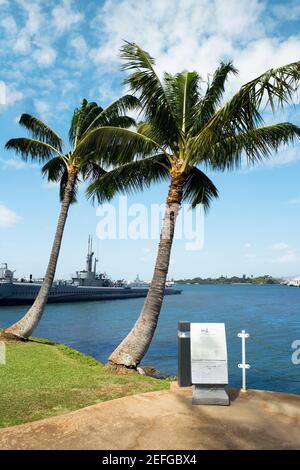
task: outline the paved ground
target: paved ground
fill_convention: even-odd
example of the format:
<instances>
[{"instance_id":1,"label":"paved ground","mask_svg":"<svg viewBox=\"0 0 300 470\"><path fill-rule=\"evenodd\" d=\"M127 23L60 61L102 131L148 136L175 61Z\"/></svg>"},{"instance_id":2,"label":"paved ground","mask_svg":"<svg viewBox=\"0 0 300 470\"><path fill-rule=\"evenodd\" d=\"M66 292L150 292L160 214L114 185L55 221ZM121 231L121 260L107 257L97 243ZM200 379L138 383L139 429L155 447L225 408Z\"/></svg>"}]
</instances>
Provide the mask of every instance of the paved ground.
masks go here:
<instances>
[{"instance_id":1,"label":"paved ground","mask_svg":"<svg viewBox=\"0 0 300 470\"><path fill-rule=\"evenodd\" d=\"M191 389L179 389L174 382L170 391L162 391L122 398L92 406L67 414L0 430L0 449L153 449L158 450L179 449L300 449L300 396L259 391L249 391L245 394L233 390L229 391L233 400L230 407L206 406L191 406Z\"/></svg>"}]
</instances>

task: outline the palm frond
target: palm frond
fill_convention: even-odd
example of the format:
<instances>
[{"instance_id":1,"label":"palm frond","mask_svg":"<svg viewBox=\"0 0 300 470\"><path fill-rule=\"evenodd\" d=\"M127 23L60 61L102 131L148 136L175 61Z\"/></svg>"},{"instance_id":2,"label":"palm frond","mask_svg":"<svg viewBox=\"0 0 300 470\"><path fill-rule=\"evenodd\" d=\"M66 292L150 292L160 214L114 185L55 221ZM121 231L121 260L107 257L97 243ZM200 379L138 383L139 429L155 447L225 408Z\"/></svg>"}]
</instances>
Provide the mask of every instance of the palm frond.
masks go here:
<instances>
[{"instance_id":1,"label":"palm frond","mask_svg":"<svg viewBox=\"0 0 300 470\"><path fill-rule=\"evenodd\" d=\"M126 129L130 128L134 128L136 125L135 119L129 116L124 115L116 116L118 115L114 116L111 116L109 121L110 122L106 124L111 127L118 127Z\"/></svg>"},{"instance_id":2,"label":"palm frond","mask_svg":"<svg viewBox=\"0 0 300 470\"><path fill-rule=\"evenodd\" d=\"M49 144L45 142L33 139L27 138L14 138L16 139L11 139L5 144L5 148L9 150L14 150L18 155L19 153L26 162L29 158L34 162L44 162L51 158L61 153L58 150Z\"/></svg>"},{"instance_id":3,"label":"palm frond","mask_svg":"<svg viewBox=\"0 0 300 470\"><path fill-rule=\"evenodd\" d=\"M55 148L60 152L62 152L63 141L52 129L43 122L37 118L29 114L23 113L19 120L19 124L24 127L30 131L34 139L36 139L49 144Z\"/></svg>"},{"instance_id":4,"label":"palm frond","mask_svg":"<svg viewBox=\"0 0 300 470\"><path fill-rule=\"evenodd\" d=\"M193 140L193 151L204 154L210 147L218 142L221 136L232 137L237 134L243 132L253 129L263 123L263 119L259 110L262 104L269 105L274 110L276 106L280 106L292 100L293 95L299 84L300 80L300 62L296 62L279 68L270 70L244 85L223 107L218 110Z\"/></svg>"},{"instance_id":5,"label":"palm frond","mask_svg":"<svg viewBox=\"0 0 300 470\"><path fill-rule=\"evenodd\" d=\"M137 128L137 132L151 139L158 143L161 147L162 148L168 148L168 136L166 137L165 133L164 133L152 123L148 122L140 122Z\"/></svg>"},{"instance_id":6,"label":"palm frond","mask_svg":"<svg viewBox=\"0 0 300 470\"><path fill-rule=\"evenodd\" d=\"M194 123L192 127L192 134L195 135L203 126L213 116L221 102L221 100L225 90L225 84L228 77L231 73L236 75L238 73L237 69L233 66L231 62L226 63L222 62L216 70L210 83L208 83L206 91L203 97L199 101L195 107L193 119L194 119Z\"/></svg>"},{"instance_id":7,"label":"palm frond","mask_svg":"<svg viewBox=\"0 0 300 470\"><path fill-rule=\"evenodd\" d=\"M131 73L125 81L125 84L129 86L132 93L139 98L141 106L141 111L145 117L145 120L152 123L155 127L165 133L170 147L178 138L179 128L174 115L163 86L154 68L155 63L153 58L136 44L132 42L126 42L121 49L120 54L121 58L125 61L122 69Z\"/></svg>"},{"instance_id":8,"label":"palm frond","mask_svg":"<svg viewBox=\"0 0 300 470\"><path fill-rule=\"evenodd\" d=\"M80 127L78 130L78 139L82 138L82 137L89 127L90 125L103 110L104 109L95 102L89 102L85 107L85 108L81 110L82 117Z\"/></svg>"},{"instance_id":9,"label":"palm frond","mask_svg":"<svg viewBox=\"0 0 300 470\"><path fill-rule=\"evenodd\" d=\"M112 103L104 109L100 108L98 113L94 115L93 119L89 120L89 124L84 131L87 132L97 127L101 127L106 125L118 127L115 122L120 122L122 127L129 127L135 125L134 119L124 115L127 111L137 109L140 104L138 98L131 95L125 95ZM122 121L119 121L120 118L126 118Z\"/></svg>"},{"instance_id":10,"label":"palm frond","mask_svg":"<svg viewBox=\"0 0 300 470\"><path fill-rule=\"evenodd\" d=\"M80 112L79 108L76 108L73 113L70 126L68 136L69 134L69 141L71 145L74 145L75 140L77 131L77 123L79 119L79 116Z\"/></svg>"},{"instance_id":11,"label":"palm frond","mask_svg":"<svg viewBox=\"0 0 300 470\"><path fill-rule=\"evenodd\" d=\"M208 210L213 199L218 197L218 191L213 183L201 170L196 167L192 167L189 171L189 175L183 189L183 201L191 203L192 207L195 208L199 204L203 204L205 211Z\"/></svg>"},{"instance_id":12,"label":"palm frond","mask_svg":"<svg viewBox=\"0 0 300 470\"><path fill-rule=\"evenodd\" d=\"M282 106L285 104L293 102L293 96L300 83L300 61L291 63L278 68L269 70L257 78L244 85L241 90L241 94L248 96L254 93L254 98L257 108L260 107L264 99L266 99L266 106L269 104L274 112L276 106Z\"/></svg>"},{"instance_id":13,"label":"palm frond","mask_svg":"<svg viewBox=\"0 0 300 470\"><path fill-rule=\"evenodd\" d=\"M81 155L89 155L92 151L103 159L98 162L103 166L106 164L115 164L126 163L137 157L143 157L148 156L154 153L154 151L161 151L160 146L154 141L147 137L132 130L106 126L106 127L97 128L89 132L78 145L74 152L74 158Z\"/></svg>"},{"instance_id":14,"label":"palm frond","mask_svg":"<svg viewBox=\"0 0 300 470\"><path fill-rule=\"evenodd\" d=\"M87 188L87 196L95 200L100 204L111 199L118 193L132 194L139 190L141 191L149 187L153 183L167 180L170 176L170 166L169 161L165 154L159 154L145 159L132 162L122 165L106 173L105 175L94 182Z\"/></svg>"},{"instance_id":15,"label":"palm frond","mask_svg":"<svg viewBox=\"0 0 300 470\"><path fill-rule=\"evenodd\" d=\"M80 172L84 181L93 181L97 180L103 176L107 173L100 165L90 159L89 160L83 163L80 168Z\"/></svg>"},{"instance_id":16,"label":"palm frond","mask_svg":"<svg viewBox=\"0 0 300 470\"><path fill-rule=\"evenodd\" d=\"M69 131L69 140L73 147L81 134L81 127L88 111L94 103L89 104L87 100L83 98L80 108L75 109L73 114Z\"/></svg>"},{"instance_id":17,"label":"palm frond","mask_svg":"<svg viewBox=\"0 0 300 470\"><path fill-rule=\"evenodd\" d=\"M274 153L276 153L281 145L293 144L298 139L300 139L300 127L287 122L268 126L263 126L259 127L233 137L224 138L210 149L208 159L209 165L215 169L224 170L239 167L242 161L243 155L246 155L247 163L252 165L270 157Z\"/></svg>"},{"instance_id":18,"label":"palm frond","mask_svg":"<svg viewBox=\"0 0 300 470\"><path fill-rule=\"evenodd\" d=\"M168 100L172 107L173 113L176 117L176 120L179 124L181 132L183 136L187 133L193 124L194 120L194 109L199 100L199 84L200 78L197 72L182 72L175 75L167 74L164 75L165 89Z\"/></svg>"},{"instance_id":19,"label":"palm frond","mask_svg":"<svg viewBox=\"0 0 300 470\"><path fill-rule=\"evenodd\" d=\"M63 174L66 169L66 166L63 159L60 157L55 157L53 158L52 158L42 167L41 171L43 176L46 177L49 182L59 182Z\"/></svg>"}]
</instances>

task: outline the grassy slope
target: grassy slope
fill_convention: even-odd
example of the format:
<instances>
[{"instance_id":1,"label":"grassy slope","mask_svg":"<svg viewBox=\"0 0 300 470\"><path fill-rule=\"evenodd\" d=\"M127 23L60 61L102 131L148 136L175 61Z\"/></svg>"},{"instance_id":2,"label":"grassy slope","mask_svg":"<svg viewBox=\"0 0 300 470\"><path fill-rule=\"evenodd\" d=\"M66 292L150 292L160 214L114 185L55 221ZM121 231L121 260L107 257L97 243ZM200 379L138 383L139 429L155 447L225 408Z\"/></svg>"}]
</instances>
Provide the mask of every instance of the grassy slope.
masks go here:
<instances>
[{"instance_id":1,"label":"grassy slope","mask_svg":"<svg viewBox=\"0 0 300 470\"><path fill-rule=\"evenodd\" d=\"M68 412L82 407L128 395L169 388L169 381L159 380L133 373L118 375L106 370L102 364L91 358L63 345L53 344L39 340L25 343L8 343L6 349L6 365L0 365L0 427L10 426Z\"/></svg>"}]
</instances>

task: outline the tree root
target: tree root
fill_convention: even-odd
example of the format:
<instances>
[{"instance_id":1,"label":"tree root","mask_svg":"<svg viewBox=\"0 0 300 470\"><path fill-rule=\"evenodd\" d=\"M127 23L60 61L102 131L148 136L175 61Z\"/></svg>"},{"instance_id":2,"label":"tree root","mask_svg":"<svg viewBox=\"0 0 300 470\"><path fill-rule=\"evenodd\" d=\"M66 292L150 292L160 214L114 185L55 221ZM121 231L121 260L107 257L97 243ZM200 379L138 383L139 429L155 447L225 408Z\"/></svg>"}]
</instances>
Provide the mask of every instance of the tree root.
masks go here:
<instances>
[{"instance_id":1,"label":"tree root","mask_svg":"<svg viewBox=\"0 0 300 470\"><path fill-rule=\"evenodd\" d=\"M128 367L122 364L117 364L113 362L109 361L105 366L105 367L108 371L116 374L123 375L132 373L136 373L138 372L136 368L132 367Z\"/></svg>"},{"instance_id":2,"label":"tree root","mask_svg":"<svg viewBox=\"0 0 300 470\"><path fill-rule=\"evenodd\" d=\"M9 342L26 342L29 340L26 338L24 338L11 333L5 331L5 330L0 332L0 341Z\"/></svg>"}]
</instances>

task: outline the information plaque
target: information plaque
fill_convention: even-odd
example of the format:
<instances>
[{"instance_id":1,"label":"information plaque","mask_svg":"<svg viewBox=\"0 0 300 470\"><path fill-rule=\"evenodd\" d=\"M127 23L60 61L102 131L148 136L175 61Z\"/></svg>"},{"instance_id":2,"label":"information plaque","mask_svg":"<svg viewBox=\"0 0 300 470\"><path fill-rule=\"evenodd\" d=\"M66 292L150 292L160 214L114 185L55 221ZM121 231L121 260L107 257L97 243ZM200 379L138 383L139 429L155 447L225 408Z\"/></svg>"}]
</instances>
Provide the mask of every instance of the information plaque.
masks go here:
<instances>
[{"instance_id":1,"label":"information plaque","mask_svg":"<svg viewBox=\"0 0 300 470\"><path fill-rule=\"evenodd\" d=\"M190 327L191 349L191 378L193 384L212 385L210 384L221 385L228 384L228 375L227 352L225 328L224 323L191 323Z\"/></svg>"}]
</instances>

